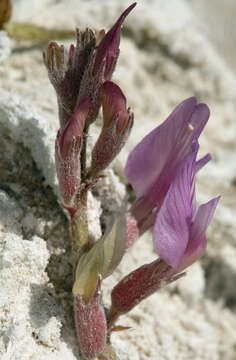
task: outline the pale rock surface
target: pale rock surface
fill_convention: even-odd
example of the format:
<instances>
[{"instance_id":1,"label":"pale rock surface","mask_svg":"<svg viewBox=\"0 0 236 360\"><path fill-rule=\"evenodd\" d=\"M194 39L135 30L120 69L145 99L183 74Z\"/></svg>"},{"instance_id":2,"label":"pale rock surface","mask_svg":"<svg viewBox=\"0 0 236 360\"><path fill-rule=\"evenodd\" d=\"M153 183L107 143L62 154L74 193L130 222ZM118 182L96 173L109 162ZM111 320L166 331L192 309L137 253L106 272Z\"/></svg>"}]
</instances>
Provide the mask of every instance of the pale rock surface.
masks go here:
<instances>
[{"instance_id":1,"label":"pale rock surface","mask_svg":"<svg viewBox=\"0 0 236 360\"><path fill-rule=\"evenodd\" d=\"M198 17L201 23L202 30L207 36L214 44L219 52L223 55L228 65L235 71L236 69L236 65L235 46L236 36L235 25L234 20L236 15L235 0L227 0L223 1L219 0L189 0L192 6L195 13Z\"/></svg>"},{"instance_id":2,"label":"pale rock surface","mask_svg":"<svg viewBox=\"0 0 236 360\"><path fill-rule=\"evenodd\" d=\"M10 40L5 31L1 30L0 33L0 70L1 72L1 67L8 58L10 54L11 50L10 49Z\"/></svg>"},{"instance_id":3,"label":"pale rock surface","mask_svg":"<svg viewBox=\"0 0 236 360\"><path fill-rule=\"evenodd\" d=\"M187 276L144 301L129 314L122 317L118 323L133 329L112 335L112 341L117 350L121 360L181 360L185 359L208 360L235 360L236 348L236 266L236 224L235 152L236 77L227 67L204 34L202 26L190 6L195 1L175 0L142 0L124 24L120 58L114 78L126 94L128 103L135 112L135 125L129 142L113 165L115 171L123 181L123 169L128 153L145 134L163 121L177 103L187 97L194 95L201 101L207 102L212 110L211 119L201 139L201 153L211 152L213 160L198 176L198 201L203 202L219 194L223 195L214 220L208 232L208 249L203 259L187 271ZM0 200L0 358L6 360L44 360L79 359L73 322L71 288L72 284L72 267L70 237L67 218L60 208L54 162L54 141L57 129L57 115L56 98L42 61L41 49L37 45L9 40L4 32L0 32ZM76 27L108 28L127 5L126 0L100 1L71 0L67 1L45 0L40 1L15 0L13 20L18 21L30 21L39 25L70 29ZM120 208L126 196L125 187L110 168L89 197L91 236L97 239L101 236L100 215L101 223ZM121 264L114 274L104 282L104 301L108 306L110 289L124 276L135 268L156 258L152 248L151 233L146 233L125 256ZM91 147L99 132L96 126L89 141Z\"/></svg>"},{"instance_id":4,"label":"pale rock surface","mask_svg":"<svg viewBox=\"0 0 236 360\"><path fill-rule=\"evenodd\" d=\"M102 235L100 224L100 218L102 211L101 206L101 202L94 197L90 191L88 194L88 209L89 207L88 214L88 229L91 235L91 238L95 241L97 241Z\"/></svg>"},{"instance_id":5,"label":"pale rock surface","mask_svg":"<svg viewBox=\"0 0 236 360\"><path fill-rule=\"evenodd\" d=\"M1 205L0 210L0 216L1 220L0 229L0 233L5 233L9 231L9 229L14 232L16 233L20 233L21 229L21 227L20 222L23 216L23 214L22 210L15 200L9 197L6 192L2 191L0 191L0 201Z\"/></svg>"},{"instance_id":6,"label":"pale rock surface","mask_svg":"<svg viewBox=\"0 0 236 360\"><path fill-rule=\"evenodd\" d=\"M122 206L124 202L126 195L126 190L124 185L120 182L118 177L114 173L111 169L107 169L103 171L103 177L99 180L98 184L95 188L95 190L100 198L104 208L109 212L112 213L118 211Z\"/></svg>"}]
</instances>

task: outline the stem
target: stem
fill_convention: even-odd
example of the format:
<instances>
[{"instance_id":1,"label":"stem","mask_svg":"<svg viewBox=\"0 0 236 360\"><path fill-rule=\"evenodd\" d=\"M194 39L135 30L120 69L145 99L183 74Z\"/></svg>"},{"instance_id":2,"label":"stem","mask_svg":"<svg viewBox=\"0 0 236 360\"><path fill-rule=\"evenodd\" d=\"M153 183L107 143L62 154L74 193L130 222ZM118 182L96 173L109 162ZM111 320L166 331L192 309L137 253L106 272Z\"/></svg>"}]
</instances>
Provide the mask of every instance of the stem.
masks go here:
<instances>
[{"instance_id":1,"label":"stem","mask_svg":"<svg viewBox=\"0 0 236 360\"><path fill-rule=\"evenodd\" d=\"M78 261L83 252L89 248L88 226L87 213L87 194L88 190L85 186L77 195L75 207L76 207L76 211L72 214L71 218L72 236L73 263L74 274L78 263ZM81 175L81 181L82 187L85 182L86 178L86 162L87 140L89 125L85 125L83 133L83 139L81 153L80 157Z\"/></svg>"},{"instance_id":2,"label":"stem","mask_svg":"<svg viewBox=\"0 0 236 360\"><path fill-rule=\"evenodd\" d=\"M77 209L75 213L73 215L71 219L72 235L72 242L73 260L73 264L74 272L75 272L78 261L81 254L89 245L88 229L87 210L87 189L83 189L85 190L80 193L76 207Z\"/></svg>"},{"instance_id":3,"label":"stem","mask_svg":"<svg viewBox=\"0 0 236 360\"><path fill-rule=\"evenodd\" d=\"M109 332L121 314L118 313L114 307L111 307L111 308L107 315L107 326Z\"/></svg>"},{"instance_id":4,"label":"stem","mask_svg":"<svg viewBox=\"0 0 236 360\"><path fill-rule=\"evenodd\" d=\"M83 145L82 145L80 161L81 161L81 183L83 183L86 177L86 158L87 144L87 140L89 125L85 126L83 134Z\"/></svg>"}]
</instances>

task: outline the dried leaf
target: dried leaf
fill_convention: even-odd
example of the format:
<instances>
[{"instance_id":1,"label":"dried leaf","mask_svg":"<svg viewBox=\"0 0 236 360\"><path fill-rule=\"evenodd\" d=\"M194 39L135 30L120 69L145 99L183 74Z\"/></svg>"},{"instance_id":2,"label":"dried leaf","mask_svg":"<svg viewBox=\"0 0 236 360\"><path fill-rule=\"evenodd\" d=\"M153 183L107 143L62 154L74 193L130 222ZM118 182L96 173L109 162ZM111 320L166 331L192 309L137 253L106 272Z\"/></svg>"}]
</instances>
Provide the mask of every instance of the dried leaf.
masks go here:
<instances>
[{"instance_id":1,"label":"dried leaf","mask_svg":"<svg viewBox=\"0 0 236 360\"><path fill-rule=\"evenodd\" d=\"M118 332L128 330L132 328L128 326L127 327L118 325L116 326L115 326L112 328L111 328L110 332Z\"/></svg>"}]
</instances>

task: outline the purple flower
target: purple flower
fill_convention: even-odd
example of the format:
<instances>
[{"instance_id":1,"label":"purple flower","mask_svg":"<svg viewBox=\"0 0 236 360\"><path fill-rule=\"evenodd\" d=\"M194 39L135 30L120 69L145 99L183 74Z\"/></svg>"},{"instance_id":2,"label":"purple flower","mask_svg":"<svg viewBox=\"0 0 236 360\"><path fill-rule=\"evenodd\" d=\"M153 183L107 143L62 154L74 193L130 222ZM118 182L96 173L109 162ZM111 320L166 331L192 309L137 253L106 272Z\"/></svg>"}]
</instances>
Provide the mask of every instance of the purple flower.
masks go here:
<instances>
[{"instance_id":1,"label":"purple flower","mask_svg":"<svg viewBox=\"0 0 236 360\"><path fill-rule=\"evenodd\" d=\"M183 276L182 270L194 263L204 252L206 245L206 231L214 213L220 197L215 198L197 208L195 198L195 178L196 172L204 166L210 159L210 154L197 161L196 160L199 145L196 139L191 143L187 154L176 170L175 175L160 206L158 211L154 212L155 218L155 222L153 232L153 237L154 247L160 258L149 264L146 264L136 269L125 277L113 288L111 296L112 300L112 306L108 316L108 328L110 329L119 316L129 311L144 299L165 285L174 281ZM130 235L128 229L127 231L128 243L132 237L132 230ZM134 227L134 222L131 222L131 231ZM129 216L127 220L129 223Z\"/></svg>"},{"instance_id":2,"label":"purple flower","mask_svg":"<svg viewBox=\"0 0 236 360\"><path fill-rule=\"evenodd\" d=\"M191 147L192 143L197 140L207 122L210 112L206 104L197 104L196 98L189 98L179 104L164 122L145 137L134 149L129 156L125 169L125 173L137 196L137 200L130 210L131 215L136 221L141 233L154 224L157 211L160 208L169 188L175 177L180 165L185 158L192 152Z\"/></svg>"},{"instance_id":3,"label":"purple flower","mask_svg":"<svg viewBox=\"0 0 236 360\"><path fill-rule=\"evenodd\" d=\"M195 185L194 180L196 171L204 165L209 158L205 157L196 163L196 157L198 149L198 144L193 142L192 149L192 153L187 156L178 170L176 176L171 184L163 202L157 214L153 230L153 237L154 247L159 256L177 272L181 271L189 266L199 258L205 250L206 244L206 238L205 233L214 213L220 197L215 198L197 208L195 198Z\"/></svg>"}]
</instances>

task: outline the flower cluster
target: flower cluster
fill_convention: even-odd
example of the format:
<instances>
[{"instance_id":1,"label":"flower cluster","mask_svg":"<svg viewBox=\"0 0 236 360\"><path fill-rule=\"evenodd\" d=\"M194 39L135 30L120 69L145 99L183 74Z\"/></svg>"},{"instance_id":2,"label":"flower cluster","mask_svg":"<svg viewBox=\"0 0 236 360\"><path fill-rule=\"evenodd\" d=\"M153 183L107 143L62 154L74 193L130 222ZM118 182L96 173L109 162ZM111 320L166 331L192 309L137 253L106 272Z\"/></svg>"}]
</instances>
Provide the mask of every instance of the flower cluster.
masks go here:
<instances>
[{"instance_id":1,"label":"flower cluster","mask_svg":"<svg viewBox=\"0 0 236 360\"><path fill-rule=\"evenodd\" d=\"M189 98L176 107L164 123L157 127L140 142L130 154L125 169L125 173L136 194L136 200L127 211L123 211L115 217L101 238L95 243L89 238L87 214L87 195L89 190L99 179L103 170L107 168L125 144L132 128L134 119L133 114L126 104L126 98L121 89L111 79L119 54L121 25L136 3L127 8L108 32L102 30L96 35L90 28L83 31L77 30L77 41L75 46L71 45L67 54L65 48L54 42L50 43L44 54L45 64L48 70L49 78L56 91L58 103L60 126L55 143L55 160L62 205L68 212L71 222L74 275L73 293L75 322L80 351L84 359L92 359L97 356L103 359L113 358L114 352L110 344L110 335L119 316L129 311L141 301L164 285L176 280L183 275L182 271L198 259L206 248L206 231L218 203L219 197L213 199L197 208L195 196L195 174L211 159L209 154L197 161L198 139L209 118L209 110L206 104L197 104L196 98ZM154 262L142 266L129 274L116 285L111 293L112 304L110 310L105 311L101 299L102 280L113 273L119 264L126 250L147 230L153 226L153 238L154 248L159 256ZM100 108L102 108L103 124L100 134L92 150L91 163L87 165L87 138L90 126L97 118Z\"/></svg>"},{"instance_id":2,"label":"flower cluster","mask_svg":"<svg viewBox=\"0 0 236 360\"><path fill-rule=\"evenodd\" d=\"M86 137L89 125L95 121L101 105L103 109L104 121L103 129L93 151L92 158L91 171L94 177L102 170L104 170L119 152L123 146L129 134L133 124L133 114L126 107L126 99L120 88L110 80L116 64L119 54L120 34L121 26L125 18L137 3L134 3L123 13L112 28L106 34L102 29L98 34L97 39L92 29L87 29L83 32L76 30L77 40L76 46L71 45L67 56L64 46L60 46L54 42L50 43L44 54L44 61L48 71L49 78L56 91L58 103L60 126L56 142L56 164L60 189L64 205L70 207L74 207L75 198L79 190L81 178L85 179L85 164L80 164L80 157L86 155L81 153Z\"/></svg>"}]
</instances>

